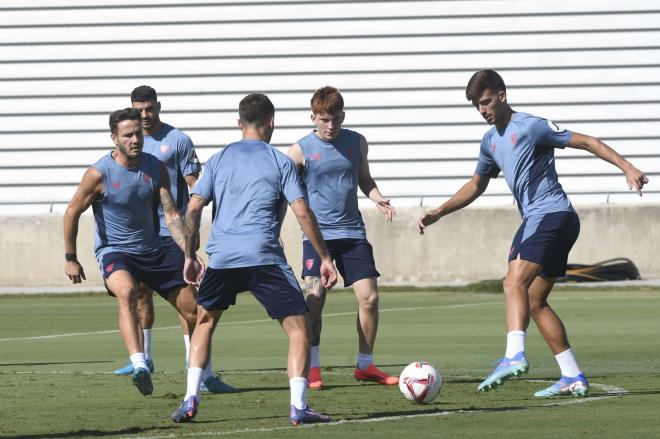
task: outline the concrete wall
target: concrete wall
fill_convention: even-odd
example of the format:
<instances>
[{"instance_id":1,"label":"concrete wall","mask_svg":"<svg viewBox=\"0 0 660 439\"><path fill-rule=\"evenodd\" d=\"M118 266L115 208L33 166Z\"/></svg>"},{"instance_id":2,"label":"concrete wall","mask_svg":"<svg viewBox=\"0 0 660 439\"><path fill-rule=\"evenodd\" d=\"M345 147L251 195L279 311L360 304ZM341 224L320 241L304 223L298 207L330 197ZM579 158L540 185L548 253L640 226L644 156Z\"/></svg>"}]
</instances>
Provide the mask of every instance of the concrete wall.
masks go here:
<instances>
[{"instance_id":1,"label":"concrete wall","mask_svg":"<svg viewBox=\"0 0 660 439\"><path fill-rule=\"evenodd\" d=\"M431 227L425 236L417 236L414 226L422 208L400 209L393 223L385 223L375 209L363 209L369 239L374 247L377 266L382 275L381 282L413 284L461 280L466 281L502 277L506 269L506 256L513 236L520 222L517 209L513 206L498 208L468 208L453 214ZM582 226L581 234L568 262L591 263L614 257L628 257L634 261L644 278L659 278L660 274L657 251L660 240L660 205L603 205L578 207ZM29 287L70 285L63 273L62 217L58 215L0 217L0 287L24 286ZM81 218L78 243L78 254L88 279L80 288L103 285L93 254L93 221L91 216L86 215ZM282 233L287 256L296 273L300 273L301 257L300 231L292 215L288 215ZM207 217L202 226L204 243L208 235L209 221Z\"/></svg>"}]
</instances>

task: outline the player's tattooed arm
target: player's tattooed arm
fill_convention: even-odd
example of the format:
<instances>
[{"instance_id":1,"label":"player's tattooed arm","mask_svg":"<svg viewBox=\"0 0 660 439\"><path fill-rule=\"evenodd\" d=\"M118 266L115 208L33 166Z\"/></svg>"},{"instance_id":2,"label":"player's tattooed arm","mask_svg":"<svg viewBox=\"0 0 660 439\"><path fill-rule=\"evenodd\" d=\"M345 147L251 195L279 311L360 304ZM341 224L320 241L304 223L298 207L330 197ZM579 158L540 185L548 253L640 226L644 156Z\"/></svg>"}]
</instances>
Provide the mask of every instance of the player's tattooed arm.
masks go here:
<instances>
[{"instance_id":1,"label":"player's tattooed arm","mask_svg":"<svg viewBox=\"0 0 660 439\"><path fill-rule=\"evenodd\" d=\"M196 251L199 247L199 233L202 213L206 200L202 197L196 194L193 194L190 199L186 212L184 228L185 232L185 245L184 252L187 258L194 258Z\"/></svg>"},{"instance_id":2,"label":"player's tattooed arm","mask_svg":"<svg viewBox=\"0 0 660 439\"><path fill-rule=\"evenodd\" d=\"M161 180L159 192L162 207L166 225L170 231L172 238L180 247L183 251L185 248L185 235L183 222L170 191L170 182L166 167L161 162Z\"/></svg>"}]
</instances>

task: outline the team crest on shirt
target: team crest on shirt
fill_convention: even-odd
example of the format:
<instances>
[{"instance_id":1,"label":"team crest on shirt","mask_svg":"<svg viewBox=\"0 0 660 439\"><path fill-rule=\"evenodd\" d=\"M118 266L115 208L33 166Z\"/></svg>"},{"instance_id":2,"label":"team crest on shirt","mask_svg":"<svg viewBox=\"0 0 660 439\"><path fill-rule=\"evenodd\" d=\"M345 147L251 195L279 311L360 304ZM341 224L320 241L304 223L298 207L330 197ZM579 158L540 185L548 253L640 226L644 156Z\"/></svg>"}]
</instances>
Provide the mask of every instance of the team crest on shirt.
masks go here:
<instances>
[{"instance_id":1,"label":"team crest on shirt","mask_svg":"<svg viewBox=\"0 0 660 439\"><path fill-rule=\"evenodd\" d=\"M147 174L143 174L143 178L142 176L144 182L147 183L151 183L152 178Z\"/></svg>"},{"instance_id":2,"label":"team crest on shirt","mask_svg":"<svg viewBox=\"0 0 660 439\"><path fill-rule=\"evenodd\" d=\"M121 185L120 182L121 181L115 181L111 182L111 187L114 189L119 189Z\"/></svg>"},{"instance_id":3,"label":"team crest on shirt","mask_svg":"<svg viewBox=\"0 0 660 439\"><path fill-rule=\"evenodd\" d=\"M305 265L307 269L307 270L311 270L311 269L314 265L314 259L306 259L305 261Z\"/></svg>"},{"instance_id":4,"label":"team crest on shirt","mask_svg":"<svg viewBox=\"0 0 660 439\"><path fill-rule=\"evenodd\" d=\"M322 158L321 157L320 153L315 153L317 154L311 154L309 155L309 159L313 161L318 161Z\"/></svg>"},{"instance_id":5,"label":"team crest on shirt","mask_svg":"<svg viewBox=\"0 0 660 439\"><path fill-rule=\"evenodd\" d=\"M160 146L160 150L161 154L165 155L169 152L170 148L171 147L167 144L161 144Z\"/></svg>"},{"instance_id":6,"label":"team crest on shirt","mask_svg":"<svg viewBox=\"0 0 660 439\"><path fill-rule=\"evenodd\" d=\"M114 263L110 263L112 264L108 264L105 268L105 270L107 273L111 273L114 267Z\"/></svg>"},{"instance_id":7,"label":"team crest on shirt","mask_svg":"<svg viewBox=\"0 0 660 439\"><path fill-rule=\"evenodd\" d=\"M564 131L566 130L555 123L549 120L547 120L548 125L550 128L552 130L559 133Z\"/></svg>"},{"instance_id":8,"label":"team crest on shirt","mask_svg":"<svg viewBox=\"0 0 660 439\"><path fill-rule=\"evenodd\" d=\"M515 146L517 144L518 138L518 134L516 133L512 133L510 137L511 143L511 144Z\"/></svg>"},{"instance_id":9,"label":"team crest on shirt","mask_svg":"<svg viewBox=\"0 0 660 439\"><path fill-rule=\"evenodd\" d=\"M494 153L496 150L497 145L496 144L494 141L491 145L491 151Z\"/></svg>"}]
</instances>

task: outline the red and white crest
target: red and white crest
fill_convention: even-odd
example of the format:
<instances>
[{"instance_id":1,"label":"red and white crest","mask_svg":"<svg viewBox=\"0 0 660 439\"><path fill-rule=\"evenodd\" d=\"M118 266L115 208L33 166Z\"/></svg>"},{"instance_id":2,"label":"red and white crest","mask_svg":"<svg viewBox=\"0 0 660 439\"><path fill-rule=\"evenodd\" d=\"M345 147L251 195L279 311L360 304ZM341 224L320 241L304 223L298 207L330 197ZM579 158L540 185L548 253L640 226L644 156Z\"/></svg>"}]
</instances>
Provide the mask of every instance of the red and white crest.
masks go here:
<instances>
[{"instance_id":1,"label":"red and white crest","mask_svg":"<svg viewBox=\"0 0 660 439\"><path fill-rule=\"evenodd\" d=\"M518 140L518 134L516 133L512 133L511 136L511 143L512 145L516 145Z\"/></svg>"},{"instance_id":2,"label":"red and white crest","mask_svg":"<svg viewBox=\"0 0 660 439\"><path fill-rule=\"evenodd\" d=\"M311 269L314 265L314 259L306 259L305 261L305 265L307 269L307 270L311 270Z\"/></svg>"},{"instance_id":3,"label":"red and white crest","mask_svg":"<svg viewBox=\"0 0 660 439\"><path fill-rule=\"evenodd\" d=\"M163 155L168 154L166 153L170 150L170 146L167 144L161 144L160 146L160 150Z\"/></svg>"},{"instance_id":4,"label":"red and white crest","mask_svg":"<svg viewBox=\"0 0 660 439\"><path fill-rule=\"evenodd\" d=\"M120 187L120 181L113 181L112 183L111 181L111 185L113 189L119 189Z\"/></svg>"},{"instance_id":5,"label":"red and white crest","mask_svg":"<svg viewBox=\"0 0 660 439\"><path fill-rule=\"evenodd\" d=\"M108 264L105 268L105 270L107 273L111 273L114 267L114 263L110 263L112 264Z\"/></svg>"}]
</instances>

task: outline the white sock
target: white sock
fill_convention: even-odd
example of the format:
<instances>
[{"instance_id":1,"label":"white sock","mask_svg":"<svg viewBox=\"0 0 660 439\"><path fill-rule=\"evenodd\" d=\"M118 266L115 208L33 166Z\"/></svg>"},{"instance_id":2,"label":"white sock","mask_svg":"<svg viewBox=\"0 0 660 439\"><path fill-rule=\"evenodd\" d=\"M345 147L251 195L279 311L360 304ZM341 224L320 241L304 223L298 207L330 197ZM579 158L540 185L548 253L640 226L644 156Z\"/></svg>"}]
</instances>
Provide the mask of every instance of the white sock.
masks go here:
<instances>
[{"instance_id":1,"label":"white sock","mask_svg":"<svg viewBox=\"0 0 660 439\"><path fill-rule=\"evenodd\" d=\"M151 359L151 329L143 329L144 341L144 350L145 358L147 359Z\"/></svg>"},{"instance_id":2,"label":"white sock","mask_svg":"<svg viewBox=\"0 0 660 439\"><path fill-rule=\"evenodd\" d=\"M184 340L186 355L186 366L189 362L190 354L190 337L188 334L184 334L183 336Z\"/></svg>"},{"instance_id":3,"label":"white sock","mask_svg":"<svg viewBox=\"0 0 660 439\"><path fill-rule=\"evenodd\" d=\"M359 369L364 370L365 370L372 364L373 360L373 354L367 354L359 353L358 356L357 364Z\"/></svg>"},{"instance_id":4,"label":"white sock","mask_svg":"<svg viewBox=\"0 0 660 439\"><path fill-rule=\"evenodd\" d=\"M318 345L316 346L312 346L310 352L310 368L316 367L320 367L319 347Z\"/></svg>"},{"instance_id":5,"label":"white sock","mask_svg":"<svg viewBox=\"0 0 660 439\"><path fill-rule=\"evenodd\" d=\"M130 355L130 360L135 370L136 369L140 367L141 367L148 370L148 368L146 362L145 354L143 352L139 352L134 354Z\"/></svg>"},{"instance_id":6,"label":"white sock","mask_svg":"<svg viewBox=\"0 0 660 439\"><path fill-rule=\"evenodd\" d=\"M555 356L561 371L562 376L573 378L577 376L582 373L582 372L578 365L574 354L571 348L570 348L556 355Z\"/></svg>"},{"instance_id":7,"label":"white sock","mask_svg":"<svg viewBox=\"0 0 660 439\"><path fill-rule=\"evenodd\" d=\"M505 357L510 359L520 352L525 350L525 335L526 335L524 331L511 331L507 333L507 343Z\"/></svg>"},{"instance_id":8,"label":"white sock","mask_svg":"<svg viewBox=\"0 0 660 439\"><path fill-rule=\"evenodd\" d=\"M200 387L202 372L202 368L190 367L187 372L187 390L185 395L184 400L186 400L191 396L195 396L198 402L200 397Z\"/></svg>"},{"instance_id":9,"label":"white sock","mask_svg":"<svg viewBox=\"0 0 660 439\"><path fill-rule=\"evenodd\" d=\"M298 409L301 410L307 407L306 396L308 381L306 378L300 377L295 377L290 380L290 392L291 404Z\"/></svg>"},{"instance_id":10,"label":"white sock","mask_svg":"<svg viewBox=\"0 0 660 439\"><path fill-rule=\"evenodd\" d=\"M213 371L211 358L209 357L208 363L207 364L203 371L202 376L202 380L204 380L208 378L213 375Z\"/></svg>"}]
</instances>

